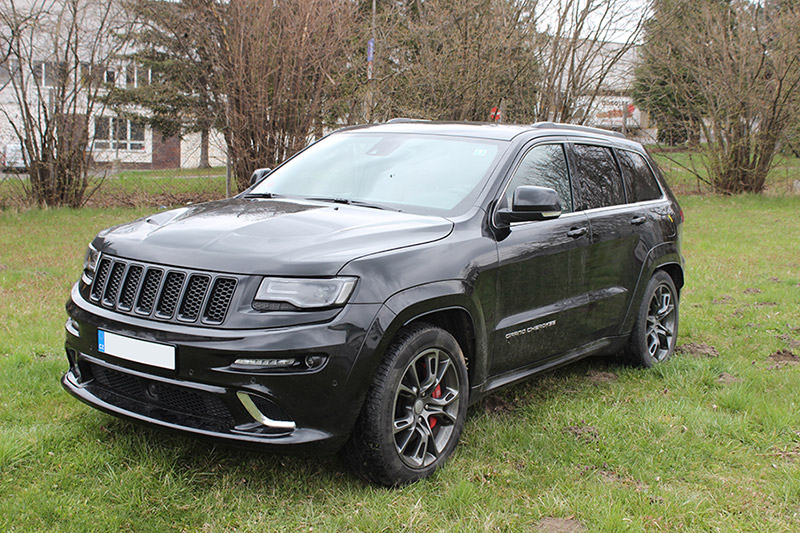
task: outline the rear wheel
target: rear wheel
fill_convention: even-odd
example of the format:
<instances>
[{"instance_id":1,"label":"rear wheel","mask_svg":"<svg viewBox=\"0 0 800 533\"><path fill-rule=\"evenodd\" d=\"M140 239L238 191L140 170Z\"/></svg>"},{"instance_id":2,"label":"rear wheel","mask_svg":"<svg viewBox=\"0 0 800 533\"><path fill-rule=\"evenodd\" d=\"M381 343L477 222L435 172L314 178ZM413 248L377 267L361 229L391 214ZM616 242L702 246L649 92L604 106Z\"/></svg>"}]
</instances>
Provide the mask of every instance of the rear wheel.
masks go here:
<instances>
[{"instance_id":1,"label":"rear wheel","mask_svg":"<svg viewBox=\"0 0 800 533\"><path fill-rule=\"evenodd\" d=\"M407 484L431 475L452 454L462 430L467 408L468 386L467 370L462 352L456 340L446 331L428 324L417 324L401 330L388 349L384 360L377 371L352 434L341 454L345 461L356 474L369 481L389 486Z\"/></svg>"},{"instance_id":2,"label":"rear wheel","mask_svg":"<svg viewBox=\"0 0 800 533\"><path fill-rule=\"evenodd\" d=\"M679 318L679 302L677 290L671 277L665 271L657 271L650 280L647 286L628 345L627 351L632 363L647 367L651 367L668 359L673 353L677 338Z\"/></svg>"}]
</instances>

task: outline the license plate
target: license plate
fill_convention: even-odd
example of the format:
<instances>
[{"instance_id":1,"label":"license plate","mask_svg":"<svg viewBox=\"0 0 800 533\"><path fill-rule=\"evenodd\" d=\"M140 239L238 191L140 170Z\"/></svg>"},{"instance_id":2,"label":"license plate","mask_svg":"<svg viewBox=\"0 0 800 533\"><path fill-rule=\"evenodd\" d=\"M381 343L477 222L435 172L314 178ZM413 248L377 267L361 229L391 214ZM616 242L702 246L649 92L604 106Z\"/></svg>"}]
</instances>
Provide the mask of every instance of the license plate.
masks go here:
<instances>
[{"instance_id":1,"label":"license plate","mask_svg":"<svg viewBox=\"0 0 800 533\"><path fill-rule=\"evenodd\" d=\"M125 360L172 370L175 370L175 347L167 345L136 339L98 330L98 351Z\"/></svg>"}]
</instances>

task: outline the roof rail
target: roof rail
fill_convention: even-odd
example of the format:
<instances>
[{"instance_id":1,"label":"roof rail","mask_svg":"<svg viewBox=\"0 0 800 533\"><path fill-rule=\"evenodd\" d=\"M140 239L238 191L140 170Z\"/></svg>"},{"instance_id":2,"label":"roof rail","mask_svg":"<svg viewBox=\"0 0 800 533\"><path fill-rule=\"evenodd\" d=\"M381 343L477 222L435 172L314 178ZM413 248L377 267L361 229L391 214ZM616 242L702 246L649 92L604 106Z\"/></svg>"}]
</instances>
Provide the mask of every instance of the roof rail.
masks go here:
<instances>
[{"instance_id":1,"label":"roof rail","mask_svg":"<svg viewBox=\"0 0 800 533\"><path fill-rule=\"evenodd\" d=\"M388 124L401 123L427 122L431 121L428 119L419 119L403 117L396 117L398 118L393 118L385 122Z\"/></svg>"},{"instance_id":2,"label":"roof rail","mask_svg":"<svg viewBox=\"0 0 800 533\"><path fill-rule=\"evenodd\" d=\"M550 122L536 122L530 126L534 128L551 129L563 129L589 133L608 135L625 139L625 137L622 133L610 130L607 130L599 128L585 126Z\"/></svg>"}]
</instances>

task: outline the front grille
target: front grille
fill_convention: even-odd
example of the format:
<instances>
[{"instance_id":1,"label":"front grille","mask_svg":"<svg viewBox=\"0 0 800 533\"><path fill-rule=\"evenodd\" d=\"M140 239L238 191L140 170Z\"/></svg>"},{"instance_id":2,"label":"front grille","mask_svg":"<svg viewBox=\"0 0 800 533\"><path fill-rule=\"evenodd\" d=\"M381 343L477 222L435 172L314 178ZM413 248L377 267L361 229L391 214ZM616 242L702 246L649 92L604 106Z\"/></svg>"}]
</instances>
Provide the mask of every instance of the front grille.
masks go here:
<instances>
[{"instance_id":1,"label":"front grille","mask_svg":"<svg viewBox=\"0 0 800 533\"><path fill-rule=\"evenodd\" d=\"M195 272L129 261L104 255L100 261L90 291L90 298L94 303L120 312L167 321L218 325L224 322L238 282L234 277Z\"/></svg>"},{"instance_id":2,"label":"front grille","mask_svg":"<svg viewBox=\"0 0 800 533\"><path fill-rule=\"evenodd\" d=\"M198 316L208 287L210 282L210 277L202 275L192 275L189 280L184 298L181 304L178 316L179 320L190 321L195 321Z\"/></svg>"},{"instance_id":3,"label":"front grille","mask_svg":"<svg viewBox=\"0 0 800 533\"><path fill-rule=\"evenodd\" d=\"M170 271L167 276L159 298L156 313L156 317L168 319L172 317L179 298L180 296L183 284L187 275L183 272Z\"/></svg>"},{"instance_id":4,"label":"front grille","mask_svg":"<svg viewBox=\"0 0 800 533\"><path fill-rule=\"evenodd\" d=\"M226 430L235 425L235 420L222 400L216 394L149 379L114 370L94 363L87 364L94 379L91 385L93 394L110 404L141 414L154 417L177 424L205 429Z\"/></svg>"}]
</instances>

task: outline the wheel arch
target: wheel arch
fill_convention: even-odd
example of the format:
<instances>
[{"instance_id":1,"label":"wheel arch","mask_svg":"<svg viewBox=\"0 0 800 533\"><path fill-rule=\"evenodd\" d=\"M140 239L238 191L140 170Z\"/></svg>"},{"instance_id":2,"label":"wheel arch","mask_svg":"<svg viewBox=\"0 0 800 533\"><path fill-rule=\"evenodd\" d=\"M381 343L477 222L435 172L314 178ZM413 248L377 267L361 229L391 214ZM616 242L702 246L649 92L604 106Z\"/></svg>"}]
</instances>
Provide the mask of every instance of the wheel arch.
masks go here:
<instances>
[{"instance_id":1,"label":"wheel arch","mask_svg":"<svg viewBox=\"0 0 800 533\"><path fill-rule=\"evenodd\" d=\"M484 382L487 365L486 358L488 351L488 336L486 332L484 314L478 300L472 296L472 286L461 280L451 280L428 284L408 289L394 295L386 301L385 306L395 312L395 317L385 329L385 333L378 350L382 357L386 349L401 328L416 323L428 323L447 331L455 338L462 350L467 366L470 389Z\"/></svg>"}]
</instances>

